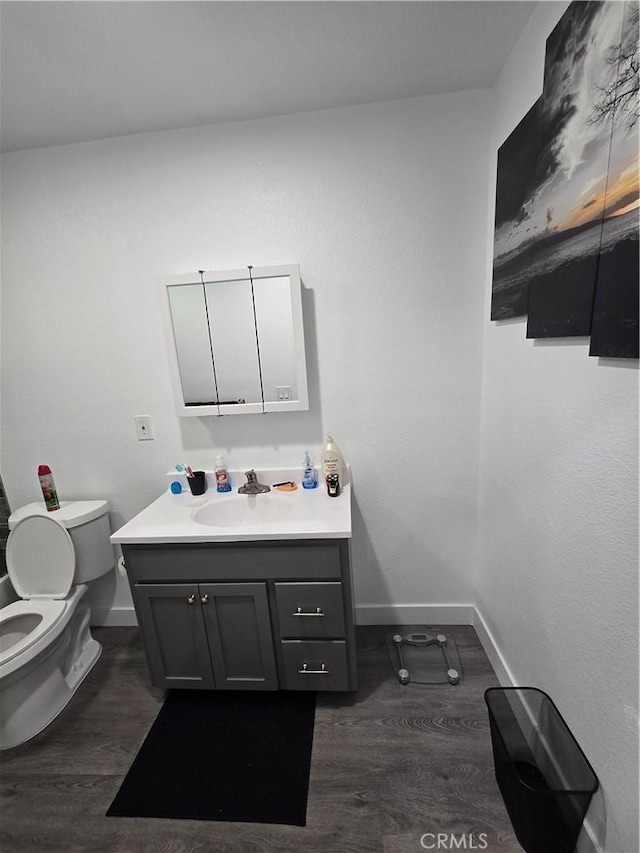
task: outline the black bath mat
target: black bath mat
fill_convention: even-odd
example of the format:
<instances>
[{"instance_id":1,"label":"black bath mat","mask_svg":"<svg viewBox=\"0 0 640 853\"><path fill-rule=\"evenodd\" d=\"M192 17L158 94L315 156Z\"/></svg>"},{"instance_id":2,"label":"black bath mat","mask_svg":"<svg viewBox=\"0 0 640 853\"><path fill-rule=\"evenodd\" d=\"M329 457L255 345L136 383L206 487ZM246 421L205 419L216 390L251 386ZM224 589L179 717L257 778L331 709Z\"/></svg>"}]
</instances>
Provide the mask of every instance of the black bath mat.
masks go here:
<instances>
[{"instance_id":1,"label":"black bath mat","mask_svg":"<svg viewBox=\"0 0 640 853\"><path fill-rule=\"evenodd\" d=\"M280 692L173 690L168 695L106 816L173 818L305 825L308 787L315 712L315 692Z\"/></svg>"}]
</instances>

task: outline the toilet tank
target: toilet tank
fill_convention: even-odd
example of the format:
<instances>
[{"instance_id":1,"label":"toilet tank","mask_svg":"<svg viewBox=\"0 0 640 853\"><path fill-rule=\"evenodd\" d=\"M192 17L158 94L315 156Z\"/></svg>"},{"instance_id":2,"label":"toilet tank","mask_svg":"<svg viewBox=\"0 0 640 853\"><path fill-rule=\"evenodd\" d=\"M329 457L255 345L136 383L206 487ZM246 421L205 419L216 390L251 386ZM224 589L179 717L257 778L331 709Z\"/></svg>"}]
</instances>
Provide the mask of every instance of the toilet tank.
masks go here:
<instances>
[{"instance_id":1,"label":"toilet tank","mask_svg":"<svg viewBox=\"0 0 640 853\"><path fill-rule=\"evenodd\" d=\"M74 584L87 583L107 573L115 564L115 553L109 539L111 533L108 516L109 506L107 500L91 500L87 501L62 501L59 509L48 513L43 503L34 503L27 505L12 513L9 519L9 529L13 528L19 521L28 516L39 514L54 518L67 528L74 546L76 560Z\"/></svg>"}]
</instances>

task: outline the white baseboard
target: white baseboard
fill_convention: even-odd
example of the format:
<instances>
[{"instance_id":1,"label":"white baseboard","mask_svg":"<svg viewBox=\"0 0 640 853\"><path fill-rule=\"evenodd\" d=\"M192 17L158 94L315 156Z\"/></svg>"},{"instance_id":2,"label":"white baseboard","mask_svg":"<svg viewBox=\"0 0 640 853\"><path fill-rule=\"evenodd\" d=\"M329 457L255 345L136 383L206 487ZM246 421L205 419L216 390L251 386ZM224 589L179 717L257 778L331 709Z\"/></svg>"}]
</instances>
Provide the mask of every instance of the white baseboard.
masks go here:
<instances>
[{"instance_id":1,"label":"white baseboard","mask_svg":"<svg viewBox=\"0 0 640 853\"><path fill-rule=\"evenodd\" d=\"M474 606L474 615L473 626L495 672L501 686L508 687L515 686L517 683L502 653L498 647L491 632L488 627L480 611Z\"/></svg>"},{"instance_id":2,"label":"white baseboard","mask_svg":"<svg viewBox=\"0 0 640 853\"><path fill-rule=\"evenodd\" d=\"M355 620L357 625L430 625L434 624L447 625L473 625L475 609L472 604L449 604L433 605L423 604L417 605L399 604L397 605L356 605L355 612Z\"/></svg>"},{"instance_id":3,"label":"white baseboard","mask_svg":"<svg viewBox=\"0 0 640 853\"><path fill-rule=\"evenodd\" d=\"M91 625L98 627L126 627L138 625L136 614L134 609L131 605L130 607L98 608L92 608L91 619Z\"/></svg>"}]
</instances>

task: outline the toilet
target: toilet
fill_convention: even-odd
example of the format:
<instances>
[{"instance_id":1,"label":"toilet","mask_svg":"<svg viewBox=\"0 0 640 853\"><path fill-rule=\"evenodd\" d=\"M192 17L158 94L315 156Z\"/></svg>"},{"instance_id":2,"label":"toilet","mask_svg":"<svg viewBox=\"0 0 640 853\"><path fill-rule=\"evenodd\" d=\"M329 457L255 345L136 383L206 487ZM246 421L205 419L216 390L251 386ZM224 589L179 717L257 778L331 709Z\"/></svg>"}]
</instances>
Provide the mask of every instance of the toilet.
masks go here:
<instances>
[{"instance_id":1,"label":"toilet","mask_svg":"<svg viewBox=\"0 0 640 853\"><path fill-rule=\"evenodd\" d=\"M48 512L43 503L32 503L14 512L9 519L9 535L6 546L7 567L13 587L20 599L0 609L0 750L15 747L38 734L57 717L100 656L101 646L90 634L90 608L82 599L91 581L107 573L114 567L115 557L109 538L108 502L104 500L62 502L59 510Z\"/></svg>"}]
</instances>

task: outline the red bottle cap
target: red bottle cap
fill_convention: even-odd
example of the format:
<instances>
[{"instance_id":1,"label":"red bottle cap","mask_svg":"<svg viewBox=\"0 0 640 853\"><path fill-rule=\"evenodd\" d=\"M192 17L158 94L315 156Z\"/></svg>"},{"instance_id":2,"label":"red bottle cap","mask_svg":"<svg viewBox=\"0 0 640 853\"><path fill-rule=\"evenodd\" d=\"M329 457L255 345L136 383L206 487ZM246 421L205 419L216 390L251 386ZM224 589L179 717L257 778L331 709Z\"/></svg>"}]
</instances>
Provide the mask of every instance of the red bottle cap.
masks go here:
<instances>
[{"instance_id":1,"label":"red bottle cap","mask_svg":"<svg viewBox=\"0 0 640 853\"><path fill-rule=\"evenodd\" d=\"M44 465L40 464L38 468L38 476L42 476L44 475L51 474L51 470L48 465Z\"/></svg>"}]
</instances>

